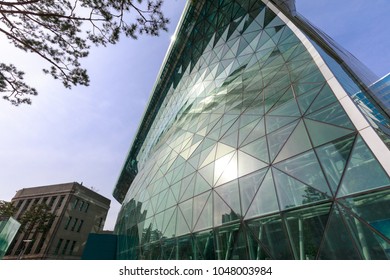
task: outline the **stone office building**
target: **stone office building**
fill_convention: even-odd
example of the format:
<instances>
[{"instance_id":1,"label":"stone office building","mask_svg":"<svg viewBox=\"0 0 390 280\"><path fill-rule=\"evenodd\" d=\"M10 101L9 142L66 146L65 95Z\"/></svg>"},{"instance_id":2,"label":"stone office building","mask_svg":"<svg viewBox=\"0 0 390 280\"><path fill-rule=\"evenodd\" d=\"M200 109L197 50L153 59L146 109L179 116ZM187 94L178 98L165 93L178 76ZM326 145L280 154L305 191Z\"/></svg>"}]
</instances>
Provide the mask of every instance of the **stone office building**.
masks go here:
<instances>
[{"instance_id":1,"label":"stone office building","mask_svg":"<svg viewBox=\"0 0 390 280\"><path fill-rule=\"evenodd\" d=\"M43 232L38 231L24 232L20 230L10 247L4 259L80 259L89 234L101 231L103 227L110 205L110 200L79 183L69 183L28 188L25 188L18 191L12 201L17 208L15 218L20 219L24 212L30 209L37 204L45 204L49 206L51 213L55 214L55 217L47 231Z\"/></svg>"}]
</instances>

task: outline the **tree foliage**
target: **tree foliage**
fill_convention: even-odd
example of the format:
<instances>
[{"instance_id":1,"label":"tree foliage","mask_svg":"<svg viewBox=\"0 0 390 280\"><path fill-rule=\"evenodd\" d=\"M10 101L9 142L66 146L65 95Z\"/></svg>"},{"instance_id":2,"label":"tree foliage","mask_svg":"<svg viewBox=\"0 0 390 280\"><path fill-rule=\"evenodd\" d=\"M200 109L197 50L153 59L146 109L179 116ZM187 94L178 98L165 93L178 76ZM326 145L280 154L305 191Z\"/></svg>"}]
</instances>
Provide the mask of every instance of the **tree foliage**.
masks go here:
<instances>
[{"instance_id":1,"label":"tree foliage","mask_svg":"<svg viewBox=\"0 0 390 280\"><path fill-rule=\"evenodd\" d=\"M161 9L163 0L32 0L14 0L0 1L0 36L1 40L5 38L16 47L24 51L34 53L47 62L49 67L44 69L44 72L61 81L66 88L70 88L76 85L89 85L89 79L86 69L81 67L80 60L88 55L91 44L98 46L117 43L122 35L136 39L138 35L143 34L158 36L161 30L167 30L168 19L164 16ZM24 73L11 64L0 63L0 91L5 99L16 105L24 103L31 104L30 95L37 95L37 91L24 82Z\"/></svg>"},{"instance_id":2,"label":"tree foliage","mask_svg":"<svg viewBox=\"0 0 390 280\"><path fill-rule=\"evenodd\" d=\"M36 204L22 214L19 220L21 224L21 228L23 232L30 234L32 232L44 232L50 229L51 225L56 215L50 212L50 207L45 204Z\"/></svg>"},{"instance_id":3,"label":"tree foliage","mask_svg":"<svg viewBox=\"0 0 390 280\"><path fill-rule=\"evenodd\" d=\"M16 208L11 202L7 202L7 201L0 200L0 220L7 219L15 215L17 209Z\"/></svg>"}]
</instances>

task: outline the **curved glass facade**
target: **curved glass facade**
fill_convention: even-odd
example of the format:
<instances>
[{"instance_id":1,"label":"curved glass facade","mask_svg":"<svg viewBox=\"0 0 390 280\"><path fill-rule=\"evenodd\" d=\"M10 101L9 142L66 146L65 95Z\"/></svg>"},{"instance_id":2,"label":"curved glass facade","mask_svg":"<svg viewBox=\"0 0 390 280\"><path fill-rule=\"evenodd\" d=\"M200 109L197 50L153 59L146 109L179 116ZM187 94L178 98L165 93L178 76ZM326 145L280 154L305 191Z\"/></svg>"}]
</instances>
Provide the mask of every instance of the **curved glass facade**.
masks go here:
<instances>
[{"instance_id":1,"label":"curved glass facade","mask_svg":"<svg viewBox=\"0 0 390 280\"><path fill-rule=\"evenodd\" d=\"M390 188L389 167L384 165L384 160L390 153L385 144L385 137L376 132L337 80L348 74L340 65L341 74L332 72L324 61L329 54L323 49L323 58L312 42L315 38L308 37L296 27L294 16L287 12L296 11L292 1L192 1L188 4L174 43L168 54L148 107L113 195L124 204L119 214L115 231L118 236L118 259L390 259ZM363 90L357 79L354 86ZM289 7L278 9L280 2ZM378 111L384 119L389 118L386 114Z\"/></svg>"}]
</instances>

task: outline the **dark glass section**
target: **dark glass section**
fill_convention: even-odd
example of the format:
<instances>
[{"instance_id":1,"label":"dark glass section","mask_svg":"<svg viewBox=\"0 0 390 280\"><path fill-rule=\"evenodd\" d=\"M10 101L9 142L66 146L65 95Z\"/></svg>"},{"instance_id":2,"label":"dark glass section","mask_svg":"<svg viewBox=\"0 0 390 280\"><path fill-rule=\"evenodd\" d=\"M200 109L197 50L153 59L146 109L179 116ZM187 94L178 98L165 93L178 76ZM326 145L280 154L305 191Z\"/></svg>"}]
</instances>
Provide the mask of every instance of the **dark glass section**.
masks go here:
<instances>
[{"instance_id":1,"label":"dark glass section","mask_svg":"<svg viewBox=\"0 0 390 280\"><path fill-rule=\"evenodd\" d=\"M316 259L328 220L331 205L327 204L307 208L285 213L284 218L295 259L305 260Z\"/></svg>"},{"instance_id":2,"label":"dark glass section","mask_svg":"<svg viewBox=\"0 0 390 280\"><path fill-rule=\"evenodd\" d=\"M323 236L322 244L318 256L319 259L336 259L343 260L358 259L362 259L358 252L356 244L354 243L352 235L347 228L343 219L342 214L338 209L338 207L334 205L332 209L330 219L327 225L325 233Z\"/></svg>"},{"instance_id":3,"label":"dark glass section","mask_svg":"<svg viewBox=\"0 0 390 280\"><path fill-rule=\"evenodd\" d=\"M340 197L347 195L369 190L390 185L390 179L361 137L359 136L356 140L347 166L337 196Z\"/></svg>"},{"instance_id":4,"label":"dark glass section","mask_svg":"<svg viewBox=\"0 0 390 280\"><path fill-rule=\"evenodd\" d=\"M340 208L347 223L349 229L354 239L356 245L362 258L368 260L386 259L389 257L389 253L390 243L379 236L363 222L352 215L346 209Z\"/></svg>"},{"instance_id":5,"label":"dark glass section","mask_svg":"<svg viewBox=\"0 0 390 280\"><path fill-rule=\"evenodd\" d=\"M270 217L262 218L246 222L247 225L253 238L262 244L263 248L267 251L272 259L279 259L283 260L288 259L293 259L293 257L287 235L280 215L276 215Z\"/></svg>"}]
</instances>

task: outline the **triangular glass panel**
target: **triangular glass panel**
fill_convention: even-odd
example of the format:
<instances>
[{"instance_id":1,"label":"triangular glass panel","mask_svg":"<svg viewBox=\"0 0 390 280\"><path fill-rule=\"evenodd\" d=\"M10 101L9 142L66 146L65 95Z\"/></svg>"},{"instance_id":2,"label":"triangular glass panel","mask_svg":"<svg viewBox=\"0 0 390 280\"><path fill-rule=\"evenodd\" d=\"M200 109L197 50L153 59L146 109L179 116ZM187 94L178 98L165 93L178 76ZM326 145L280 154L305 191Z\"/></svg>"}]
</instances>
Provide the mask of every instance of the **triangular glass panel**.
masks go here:
<instances>
[{"instance_id":1,"label":"triangular glass panel","mask_svg":"<svg viewBox=\"0 0 390 280\"><path fill-rule=\"evenodd\" d=\"M324 76L322 74L319 70L318 67L316 67L313 65L309 66L308 67L308 68L301 72L300 76L299 81L304 82L325 82ZM307 60L309 59L307 50L306 52L304 51L296 57L294 57L294 59L298 60Z\"/></svg>"},{"instance_id":2,"label":"triangular glass panel","mask_svg":"<svg viewBox=\"0 0 390 280\"><path fill-rule=\"evenodd\" d=\"M390 248L390 241L386 242L383 238L374 233L371 228L349 213L344 208L340 207L341 212L343 216L347 223L349 229L353 236L358 249L363 259L369 260L373 260L388 259L390 256L390 252L385 250ZM385 248L382 248L384 244Z\"/></svg>"},{"instance_id":3,"label":"triangular glass panel","mask_svg":"<svg viewBox=\"0 0 390 280\"><path fill-rule=\"evenodd\" d=\"M240 201L237 198L238 193L239 195L238 181L237 179L233 181L218 187L219 188L215 188L215 192L217 192L221 197L229 206L229 207L233 209L236 214L241 215Z\"/></svg>"},{"instance_id":4,"label":"triangular glass panel","mask_svg":"<svg viewBox=\"0 0 390 280\"><path fill-rule=\"evenodd\" d=\"M274 116L282 116L299 117L301 116L299 108L295 99L293 99L276 108L268 112L267 115Z\"/></svg>"},{"instance_id":5,"label":"triangular glass panel","mask_svg":"<svg viewBox=\"0 0 390 280\"><path fill-rule=\"evenodd\" d=\"M302 114L304 114L310 106L319 93L320 87L311 90L304 94L303 94L297 98L297 101L301 110Z\"/></svg>"},{"instance_id":6,"label":"triangular glass panel","mask_svg":"<svg viewBox=\"0 0 390 280\"><path fill-rule=\"evenodd\" d=\"M329 199L326 195L307 185L291 177L275 168L272 169L273 173L281 210L292 208L303 205L317 202L329 200Z\"/></svg>"},{"instance_id":7,"label":"triangular glass panel","mask_svg":"<svg viewBox=\"0 0 390 280\"><path fill-rule=\"evenodd\" d=\"M176 231L176 236L180 236L185 234L190 233L190 229L185 217L184 217L182 212L179 207L177 213ZM191 218L192 220L192 216L191 214ZM191 201L192 203L192 200Z\"/></svg>"},{"instance_id":8,"label":"triangular glass panel","mask_svg":"<svg viewBox=\"0 0 390 280\"><path fill-rule=\"evenodd\" d=\"M175 236L176 234L176 230L177 212L177 207L174 207L174 210L172 215L170 219L168 218L167 226L166 227L164 233L163 233L165 237L171 238Z\"/></svg>"},{"instance_id":9,"label":"triangular glass panel","mask_svg":"<svg viewBox=\"0 0 390 280\"><path fill-rule=\"evenodd\" d=\"M223 137L231 133L231 132L235 132L238 131L238 125L239 125L238 121L234 120L225 125L221 128L220 137Z\"/></svg>"},{"instance_id":10,"label":"triangular glass panel","mask_svg":"<svg viewBox=\"0 0 390 280\"><path fill-rule=\"evenodd\" d=\"M186 177L191 174L195 172L196 171L194 167L188 163L186 163L185 166L183 176L182 178Z\"/></svg>"},{"instance_id":11,"label":"triangular glass panel","mask_svg":"<svg viewBox=\"0 0 390 280\"><path fill-rule=\"evenodd\" d=\"M166 204L165 209L168 208L172 207L173 206L177 203L175 196L171 190L171 189L172 188L168 189L168 191L166 199Z\"/></svg>"},{"instance_id":12,"label":"triangular glass panel","mask_svg":"<svg viewBox=\"0 0 390 280\"><path fill-rule=\"evenodd\" d=\"M313 148L312 147L309 138L307 134L306 129L304 124L301 120L293 132L290 136L282 149L279 153L274 162L278 162L294 156L301 153Z\"/></svg>"},{"instance_id":13,"label":"triangular glass panel","mask_svg":"<svg viewBox=\"0 0 390 280\"><path fill-rule=\"evenodd\" d=\"M297 82L293 84L294 92L296 96L300 96L301 95L309 92L312 90L317 90L318 88L318 92L324 85L324 83L305 83Z\"/></svg>"},{"instance_id":14,"label":"triangular glass panel","mask_svg":"<svg viewBox=\"0 0 390 280\"><path fill-rule=\"evenodd\" d=\"M280 44L291 43L289 44L295 43L295 44L299 43L299 40L295 35L290 28L284 28L284 30L279 42L279 46Z\"/></svg>"},{"instance_id":15,"label":"triangular glass panel","mask_svg":"<svg viewBox=\"0 0 390 280\"><path fill-rule=\"evenodd\" d=\"M264 104L265 112L268 112L270 108L272 108L278 101L283 95L285 92L286 91L282 91L280 87L271 87L269 86L264 89L265 97Z\"/></svg>"},{"instance_id":16,"label":"triangular glass panel","mask_svg":"<svg viewBox=\"0 0 390 280\"><path fill-rule=\"evenodd\" d=\"M215 166L214 172L214 176L213 185L215 185L219 180L222 174L225 173L226 169L229 165L233 157L235 157L235 161L237 161L236 156L236 152L232 152L220 158L214 162ZM235 171L234 169L234 162L230 170L232 173L233 171L236 177L237 175L237 167ZM205 179L208 181L206 177Z\"/></svg>"},{"instance_id":17,"label":"triangular glass panel","mask_svg":"<svg viewBox=\"0 0 390 280\"><path fill-rule=\"evenodd\" d=\"M211 191L210 191L194 197L193 202L191 225L189 222L189 226L190 224L192 229L193 228L197 222L202 211L209 198Z\"/></svg>"},{"instance_id":18,"label":"triangular glass panel","mask_svg":"<svg viewBox=\"0 0 390 280\"><path fill-rule=\"evenodd\" d=\"M291 116L291 114L295 115L297 112L290 113L294 110L291 109L291 106L292 107L296 106L290 104L291 100L295 98L293 91L292 86L289 86L286 91L277 102L274 106L271 112L268 112L268 115L275 115ZM286 107L286 110L280 110L278 109L282 109L282 105L290 108L290 110L290 112L289 113ZM280 112L276 114L274 114L276 110ZM300 116L300 113L298 112L298 116ZM284 74L287 75L288 75L288 73ZM287 73L287 69L285 69L286 71ZM274 110L275 108L275 111L273 111Z\"/></svg>"},{"instance_id":19,"label":"triangular glass panel","mask_svg":"<svg viewBox=\"0 0 390 280\"><path fill-rule=\"evenodd\" d=\"M358 136L353 149L344 175L337 196L340 197L355 193L374 189L390 185L390 179L361 137Z\"/></svg>"},{"instance_id":20,"label":"triangular glass panel","mask_svg":"<svg viewBox=\"0 0 390 280\"><path fill-rule=\"evenodd\" d=\"M255 21L256 21L262 29L264 26L265 13L265 9L263 8L264 9L259 9L260 11L254 20Z\"/></svg>"},{"instance_id":21,"label":"triangular glass panel","mask_svg":"<svg viewBox=\"0 0 390 280\"><path fill-rule=\"evenodd\" d=\"M198 142L194 144L190 147L189 152L187 159L189 158L198 147L201 143L201 141L198 141Z\"/></svg>"},{"instance_id":22,"label":"triangular glass panel","mask_svg":"<svg viewBox=\"0 0 390 280\"><path fill-rule=\"evenodd\" d=\"M264 118L258 122L250 132L249 135L246 136L246 131L243 133L242 134L240 129L240 136L239 141L241 146L245 145L265 135L266 131L265 130L265 123Z\"/></svg>"},{"instance_id":23,"label":"triangular glass panel","mask_svg":"<svg viewBox=\"0 0 390 280\"><path fill-rule=\"evenodd\" d=\"M356 196L338 200L342 205L352 212L362 220L363 220L370 226L372 230L375 230L380 233L384 237L390 240L390 207L388 207L390 200L390 190L387 189L382 191Z\"/></svg>"},{"instance_id":24,"label":"triangular glass panel","mask_svg":"<svg viewBox=\"0 0 390 280\"><path fill-rule=\"evenodd\" d=\"M283 216L285 222L295 258L295 259L306 260L311 260L316 259L321 242L328 220L331 204L327 203L294 211L286 212Z\"/></svg>"},{"instance_id":25,"label":"triangular glass panel","mask_svg":"<svg viewBox=\"0 0 390 280\"><path fill-rule=\"evenodd\" d=\"M286 28L284 23L284 27L283 25L278 26L274 28L268 28L263 31L267 32L269 34L271 34L270 30L271 31L273 29L273 31L272 33L274 33L272 37L272 40L277 44L279 44L284 31Z\"/></svg>"},{"instance_id":26,"label":"triangular glass panel","mask_svg":"<svg viewBox=\"0 0 390 280\"><path fill-rule=\"evenodd\" d=\"M238 151L238 176L240 177L248 174L261 169L268 166L268 164L257 159L251 156L244 152L240 151Z\"/></svg>"},{"instance_id":27,"label":"triangular glass panel","mask_svg":"<svg viewBox=\"0 0 390 280\"><path fill-rule=\"evenodd\" d=\"M167 197L168 193L170 193L170 190L168 189L164 191L159 195L157 206L156 209L156 213L161 212L161 211L166 209Z\"/></svg>"},{"instance_id":28,"label":"triangular glass panel","mask_svg":"<svg viewBox=\"0 0 390 280\"><path fill-rule=\"evenodd\" d=\"M179 167L174 170L173 171L173 176L172 180L169 185L170 185L177 182L178 181L180 181L184 176L185 164L183 164L183 165ZM164 186L167 187L169 186Z\"/></svg>"},{"instance_id":29,"label":"triangular glass panel","mask_svg":"<svg viewBox=\"0 0 390 280\"><path fill-rule=\"evenodd\" d=\"M159 194L158 194L154 196L153 196L150 201L150 205L153 207L150 207L150 210L153 211L153 214L156 214L156 212L159 200L158 202L158 200Z\"/></svg>"},{"instance_id":30,"label":"triangular glass panel","mask_svg":"<svg viewBox=\"0 0 390 280\"><path fill-rule=\"evenodd\" d=\"M310 119L319 121L347 128L354 130L355 128L348 116L342 107L339 102L335 103L315 112L308 115L306 117Z\"/></svg>"},{"instance_id":31,"label":"triangular glass panel","mask_svg":"<svg viewBox=\"0 0 390 280\"><path fill-rule=\"evenodd\" d=\"M198 173L196 176L194 190L194 196L198 195L198 194L202 193L211 189L211 187L203 177Z\"/></svg>"},{"instance_id":32,"label":"triangular glass panel","mask_svg":"<svg viewBox=\"0 0 390 280\"><path fill-rule=\"evenodd\" d=\"M187 161L193 168L197 169L199 164L200 164L199 160L200 162L201 153L197 153L192 155L191 156Z\"/></svg>"},{"instance_id":33,"label":"triangular glass panel","mask_svg":"<svg viewBox=\"0 0 390 280\"><path fill-rule=\"evenodd\" d=\"M214 244L214 235L212 231L210 231L206 230L206 231L196 233L194 236L195 244L196 248L195 259L198 260L215 260L216 258L216 250Z\"/></svg>"},{"instance_id":34,"label":"triangular glass panel","mask_svg":"<svg viewBox=\"0 0 390 280\"><path fill-rule=\"evenodd\" d=\"M343 223L342 218L336 206L334 206L324 235L320 251L318 255L318 259L331 260L335 260L362 259L356 250L356 246L351 238L350 234Z\"/></svg>"},{"instance_id":35,"label":"triangular glass panel","mask_svg":"<svg viewBox=\"0 0 390 280\"><path fill-rule=\"evenodd\" d=\"M239 178L240 192L240 196L242 208L242 213L246 213L248 209L248 208L252 202L255 195L259 187L262 182L264 177L268 170L268 168L265 168L265 169L258 171L246 176L242 177Z\"/></svg>"},{"instance_id":36,"label":"triangular glass panel","mask_svg":"<svg viewBox=\"0 0 390 280\"><path fill-rule=\"evenodd\" d=\"M337 101L337 99L334 94L332 90L330 89L329 85L326 84L322 89L318 96L317 97L307 111L307 114L309 114L320 109L325 107Z\"/></svg>"},{"instance_id":37,"label":"triangular glass panel","mask_svg":"<svg viewBox=\"0 0 390 280\"><path fill-rule=\"evenodd\" d=\"M355 134L353 136L339 140L336 140L326 145L317 148L316 150L318 157L330 186L334 195L336 192L339 184L352 148L355 138Z\"/></svg>"},{"instance_id":38,"label":"triangular glass panel","mask_svg":"<svg viewBox=\"0 0 390 280\"><path fill-rule=\"evenodd\" d=\"M247 229L247 233L246 237L248 241L248 245L249 257L250 260L269 260L272 258L271 257L260 242L255 238L253 233L252 232L252 231Z\"/></svg>"},{"instance_id":39,"label":"triangular glass panel","mask_svg":"<svg viewBox=\"0 0 390 280\"><path fill-rule=\"evenodd\" d=\"M247 222L246 223L247 227L249 228L252 235L258 240L259 240L271 257L273 259L280 260L284 260L293 259L293 256L291 252L291 247L289 243L289 240L286 234L280 214L269 217L261 218Z\"/></svg>"},{"instance_id":40,"label":"triangular glass panel","mask_svg":"<svg viewBox=\"0 0 390 280\"><path fill-rule=\"evenodd\" d=\"M218 186L226 183L237 178L237 174L238 170L237 165L237 153L234 153L233 158L232 156L228 163L225 167L223 171L219 177L218 174L219 173L215 173L215 179L218 178L217 182L216 182L215 186ZM221 169L222 169L226 161L228 160L229 156L227 156L223 161L221 160L217 160L215 164L215 171L217 172Z\"/></svg>"},{"instance_id":41,"label":"triangular glass panel","mask_svg":"<svg viewBox=\"0 0 390 280\"><path fill-rule=\"evenodd\" d=\"M218 159L230 153L235 151L235 148L221 143L218 143L217 146L217 150L215 159Z\"/></svg>"},{"instance_id":42,"label":"triangular glass panel","mask_svg":"<svg viewBox=\"0 0 390 280\"><path fill-rule=\"evenodd\" d=\"M138 224L139 233L140 232L142 232L141 240L142 243L146 243L151 241L151 232L153 231L154 225L154 218L151 218L146 220L144 221L146 222Z\"/></svg>"},{"instance_id":43,"label":"triangular glass panel","mask_svg":"<svg viewBox=\"0 0 390 280\"><path fill-rule=\"evenodd\" d=\"M263 137L259 139L254 141L247 145L240 148L240 150L264 162L269 163L269 157L268 150L267 141L266 137Z\"/></svg>"},{"instance_id":44,"label":"triangular glass panel","mask_svg":"<svg viewBox=\"0 0 390 280\"><path fill-rule=\"evenodd\" d=\"M282 41L278 43L278 49L280 52L285 61L289 61L288 60L293 53L294 53L296 49L299 45L295 42L290 43L286 43ZM298 75L296 69L292 68L291 71L292 69L291 73L293 77ZM284 36L282 33L282 37Z\"/></svg>"},{"instance_id":45,"label":"triangular glass panel","mask_svg":"<svg viewBox=\"0 0 390 280\"><path fill-rule=\"evenodd\" d=\"M216 193L214 193L213 196L213 202L214 210L213 208L214 218L214 227L219 226L223 224L231 222L239 219L239 215L232 210L220 196Z\"/></svg>"},{"instance_id":46,"label":"triangular glass panel","mask_svg":"<svg viewBox=\"0 0 390 280\"><path fill-rule=\"evenodd\" d=\"M236 131L225 136L221 139L220 138L219 142L235 148L239 147L238 146L238 132L236 129Z\"/></svg>"},{"instance_id":47,"label":"triangular glass panel","mask_svg":"<svg viewBox=\"0 0 390 280\"><path fill-rule=\"evenodd\" d=\"M247 235L243 227L241 225L238 231L234 233L234 242L233 249L230 253L230 260L244 260L248 259L248 252L247 247L248 249L246 235Z\"/></svg>"},{"instance_id":48,"label":"triangular glass panel","mask_svg":"<svg viewBox=\"0 0 390 280\"><path fill-rule=\"evenodd\" d=\"M275 158L278 153L285 143L292 132L296 126L298 122L299 121L296 121L268 135L267 136L267 140L269 148L270 159L271 163Z\"/></svg>"},{"instance_id":49,"label":"triangular glass panel","mask_svg":"<svg viewBox=\"0 0 390 280\"><path fill-rule=\"evenodd\" d=\"M163 228L163 222L164 212L162 212L158 214L155 217L155 230L154 228L155 232L156 232L160 235L161 235L164 229Z\"/></svg>"},{"instance_id":50,"label":"triangular glass panel","mask_svg":"<svg viewBox=\"0 0 390 280\"><path fill-rule=\"evenodd\" d=\"M181 182L181 186L180 199L178 202L184 201L192 197L193 196L195 181L195 174L194 174L184 178Z\"/></svg>"},{"instance_id":51,"label":"triangular glass panel","mask_svg":"<svg viewBox=\"0 0 390 280\"><path fill-rule=\"evenodd\" d=\"M329 189L326 181L321 167L313 150L311 150L305 153L286 160L276 164L274 166L282 171L298 180L307 185L314 188L323 193L327 194L329 196L333 196Z\"/></svg>"},{"instance_id":52,"label":"triangular glass panel","mask_svg":"<svg viewBox=\"0 0 390 280\"><path fill-rule=\"evenodd\" d=\"M204 207L197 220L198 221L194 221L195 225L193 229L194 232L202 230L207 228L211 228L213 225L213 210L212 195L210 191L210 195L208 197Z\"/></svg>"},{"instance_id":53,"label":"triangular glass panel","mask_svg":"<svg viewBox=\"0 0 390 280\"><path fill-rule=\"evenodd\" d=\"M302 81L303 80L309 80L310 77L313 77L313 75L317 76L320 74L318 66L314 62L312 59L309 59L304 66L304 67L298 69L294 69L298 71L297 72L298 76L296 80ZM312 82L318 82L319 80L323 81L323 78L319 79L313 79ZM300 46L302 47L303 45L301 44Z\"/></svg>"},{"instance_id":54,"label":"triangular glass panel","mask_svg":"<svg viewBox=\"0 0 390 280\"><path fill-rule=\"evenodd\" d=\"M213 185L214 177L214 162L208 165L203 168L199 169L198 171L206 181L209 185Z\"/></svg>"},{"instance_id":55,"label":"triangular glass panel","mask_svg":"<svg viewBox=\"0 0 390 280\"><path fill-rule=\"evenodd\" d=\"M201 163L199 166L199 168L202 168L211 163L214 161L215 161L215 157L217 149L217 145L210 147L204 150L201 154L200 159Z\"/></svg>"},{"instance_id":56,"label":"triangular glass panel","mask_svg":"<svg viewBox=\"0 0 390 280\"><path fill-rule=\"evenodd\" d=\"M276 130L299 119L299 117L278 116L267 116L269 115L265 116L267 133L271 133Z\"/></svg>"},{"instance_id":57,"label":"triangular glass panel","mask_svg":"<svg viewBox=\"0 0 390 280\"><path fill-rule=\"evenodd\" d=\"M220 135L221 127L216 126L210 131L211 132L207 134L207 138L211 139L215 141L217 141L220 137Z\"/></svg>"},{"instance_id":58,"label":"triangular glass panel","mask_svg":"<svg viewBox=\"0 0 390 280\"><path fill-rule=\"evenodd\" d=\"M305 123L310 136L314 146L316 147L334 140L350 134L355 132L351 130L323 123L324 122L319 122L308 119L305 119Z\"/></svg>"},{"instance_id":59,"label":"triangular glass panel","mask_svg":"<svg viewBox=\"0 0 390 280\"><path fill-rule=\"evenodd\" d=\"M274 182L271 170L269 170L263 181L252 202L245 216L245 220L253 217L260 216L274 212L278 212L279 210L277 198L275 190Z\"/></svg>"}]
</instances>

